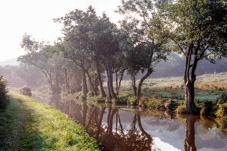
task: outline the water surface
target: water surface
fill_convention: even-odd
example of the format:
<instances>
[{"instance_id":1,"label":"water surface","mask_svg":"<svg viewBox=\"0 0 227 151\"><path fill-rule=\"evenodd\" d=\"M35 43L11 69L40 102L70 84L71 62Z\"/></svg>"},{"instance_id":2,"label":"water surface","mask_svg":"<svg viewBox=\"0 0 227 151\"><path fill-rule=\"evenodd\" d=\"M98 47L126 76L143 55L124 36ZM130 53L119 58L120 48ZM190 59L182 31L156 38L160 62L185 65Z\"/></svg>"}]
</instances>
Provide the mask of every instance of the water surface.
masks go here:
<instances>
[{"instance_id":1,"label":"water surface","mask_svg":"<svg viewBox=\"0 0 227 151\"><path fill-rule=\"evenodd\" d=\"M192 115L181 115L175 116L171 113L156 111L158 110L149 110L145 111L137 108L131 108L124 106L115 106L111 104L89 104L85 102L83 103L76 103L72 100L60 100L58 96L54 96L49 102L50 105L54 106L70 116L75 121L83 126L92 137L96 139L101 147L106 151L160 151L177 151L181 150L190 151L188 150L197 151L195 150L204 151L227 151L227 132L226 134L227 124L222 121L217 121L210 117L204 117Z\"/></svg>"}]
</instances>

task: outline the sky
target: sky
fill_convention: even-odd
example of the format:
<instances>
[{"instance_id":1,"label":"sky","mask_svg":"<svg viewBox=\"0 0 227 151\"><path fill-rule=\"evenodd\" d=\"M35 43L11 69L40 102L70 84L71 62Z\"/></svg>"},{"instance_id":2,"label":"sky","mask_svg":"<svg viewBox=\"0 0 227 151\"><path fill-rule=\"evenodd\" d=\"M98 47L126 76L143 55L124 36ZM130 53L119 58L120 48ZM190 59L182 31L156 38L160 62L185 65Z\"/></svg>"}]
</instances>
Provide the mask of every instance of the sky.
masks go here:
<instances>
[{"instance_id":1,"label":"sky","mask_svg":"<svg viewBox=\"0 0 227 151\"><path fill-rule=\"evenodd\" d=\"M35 40L40 41L42 40L52 42L58 39L57 38L62 36L61 31L62 25L58 23L53 23L53 18L57 18L63 16L70 11L76 9L86 10L90 4L95 8L98 15L100 15L104 12L109 16L111 21L115 23L120 19L120 16L113 11L117 9L117 6L121 4L121 0L1 0L0 3L0 57L0 61L2 61L14 58L24 54L24 50L20 46L21 40L24 33L31 35Z\"/></svg>"}]
</instances>

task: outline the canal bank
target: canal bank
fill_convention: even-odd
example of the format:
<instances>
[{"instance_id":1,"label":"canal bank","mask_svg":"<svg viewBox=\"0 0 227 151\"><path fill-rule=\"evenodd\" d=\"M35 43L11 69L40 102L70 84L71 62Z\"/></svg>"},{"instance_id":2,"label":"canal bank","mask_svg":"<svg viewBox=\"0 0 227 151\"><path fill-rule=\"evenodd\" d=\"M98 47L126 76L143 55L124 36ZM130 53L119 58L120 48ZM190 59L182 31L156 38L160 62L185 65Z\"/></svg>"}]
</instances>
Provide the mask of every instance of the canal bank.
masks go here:
<instances>
[{"instance_id":1,"label":"canal bank","mask_svg":"<svg viewBox=\"0 0 227 151\"><path fill-rule=\"evenodd\" d=\"M17 93L9 92L10 101L7 107L4 111L0 113L0 150L66 150L70 151L81 150L87 151L94 150L99 150L95 140L88 135L85 131L84 128L78 125L74 122L66 115L57 110L56 109L29 97L23 96Z\"/></svg>"}]
</instances>

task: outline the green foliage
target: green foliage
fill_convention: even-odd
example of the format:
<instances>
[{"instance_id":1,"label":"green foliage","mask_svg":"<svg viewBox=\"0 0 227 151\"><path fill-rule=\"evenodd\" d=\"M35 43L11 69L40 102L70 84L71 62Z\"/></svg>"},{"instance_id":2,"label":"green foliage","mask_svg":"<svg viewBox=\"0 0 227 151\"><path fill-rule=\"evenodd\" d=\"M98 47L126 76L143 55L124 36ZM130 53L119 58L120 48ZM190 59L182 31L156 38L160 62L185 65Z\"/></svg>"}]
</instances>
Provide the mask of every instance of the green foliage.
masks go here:
<instances>
[{"instance_id":1,"label":"green foliage","mask_svg":"<svg viewBox=\"0 0 227 151\"><path fill-rule=\"evenodd\" d=\"M137 105L137 97L133 96L129 96L128 98L127 96L127 104L132 105Z\"/></svg>"},{"instance_id":2,"label":"green foliage","mask_svg":"<svg viewBox=\"0 0 227 151\"><path fill-rule=\"evenodd\" d=\"M198 49L198 55L200 55L198 59L206 58L212 61L214 57L219 57L226 56L226 37L224 36L226 33L226 18L227 7L224 1L218 0L196 0L198 1L190 0L186 1L182 0L178 0L176 3L174 0L169 0L165 1L161 1L156 5L158 9L158 15L154 19L153 26L151 26L151 30L157 38L157 39L161 39L164 35L169 38L170 42L163 45L169 46L166 48L186 54L186 51L191 51L188 49L190 45L193 47L193 51L197 51L195 50ZM212 51L215 55L209 55Z\"/></svg>"},{"instance_id":3,"label":"green foliage","mask_svg":"<svg viewBox=\"0 0 227 151\"><path fill-rule=\"evenodd\" d=\"M121 31L126 38L122 39L120 42L120 47L124 53L125 61L124 65L131 77L132 82L132 86L134 90L134 94L139 97L141 93L141 88L144 81L147 78L153 73L155 64L161 61L166 59L167 52L159 46L166 41L164 40L157 42L151 35L148 31L151 25L149 21L155 12L154 9L154 5L151 1L137 0L130 0L128 1L122 1L122 6L118 7L118 12L125 17L121 22ZM136 75L140 73L145 73L141 78L141 79L137 87L135 80Z\"/></svg>"},{"instance_id":4,"label":"green foliage","mask_svg":"<svg viewBox=\"0 0 227 151\"><path fill-rule=\"evenodd\" d=\"M5 108L8 101L7 94L6 85L6 81L2 78L4 77L0 75L0 109L3 108Z\"/></svg>"},{"instance_id":5,"label":"green foliage","mask_svg":"<svg viewBox=\"0 0 227 151\"><path fill-rule=\"evenodd\" d=\"M9 121L4 123L5 131L10 131L10 129L18 133L3 133L5 137L9 134L10 135L6 138L10 138L13 145L7 146L7 140L1 142L3 145L3 147L8 147L9 150L13 149L15 143L18 148L15 150L73 150L82 150L86 151L95 150L99 150L95 140L88 135L82 127L76 124L68 117L64 114L57 110L43 103L39 102L32 98L20 95L16 93L10 92L10 98L12 106L9 106L8 111L10 115ZM23 136L17 136L17 134L21 135Z\"/></svg>"},{"instance_id":6,"label":"green foliage","mask_svg":"<svg viewBox=\"0 0 227 151\"><path fill-rule=\"evenodd\" d=\"M215 114L218 118L222 118L222 117L226 118L227 114L227 103L223 103L225 104L220 104L219 103L218 108Z\"/></svg>"}]
</instances>

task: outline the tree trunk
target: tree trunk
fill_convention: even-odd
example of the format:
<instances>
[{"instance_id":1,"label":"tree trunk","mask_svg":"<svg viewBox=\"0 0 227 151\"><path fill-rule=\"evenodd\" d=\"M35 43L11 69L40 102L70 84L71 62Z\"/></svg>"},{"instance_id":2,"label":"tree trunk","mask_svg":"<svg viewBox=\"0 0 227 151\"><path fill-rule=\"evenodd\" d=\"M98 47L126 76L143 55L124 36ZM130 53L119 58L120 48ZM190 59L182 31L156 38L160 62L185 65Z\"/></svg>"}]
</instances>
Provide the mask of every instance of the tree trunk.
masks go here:
<instances>
[{"instance_id":1,"label":"tree trunk","mask_svg":"<svg viewBox=\"0 0 227 151\"><path fill-rule=\"evenodd\" d=\"M150 76L152 72L152 67L151 67L154 51L155 47L156 47L154 43L154 40L153 40L150 47L149 58L149 59L146 69L147 67L147 72L141 79L138 86L137 95L137 103L138 105L141 94L142 85L145 79Z\"/></svg>"},{"instance_id":2,"label":"tree trunk","mask_svg":"<svg viewBox=\"0 0 227 151\"><path fill-rule=\"evenodd\" d=\"M83 99L86 99L88 91L87 89L86 76L85 71L82 67L82 85L83 95Z\"/></svg>"},{"instance_id":3,"label":"tree trunk","mask_svg":"<svg viewBox=\"0 0 227 151\"><path fill-rule=\"evenodd\" d=\"M132 84L134 95L135 96L137 96L137 92L136 83L136 79L134 74L131 75Z\"/></svg>"},{"instance_id":4,"label":"tree trunk","mask_svg":"<svg viewBox=\"0 0 227 151\"><path fill-rule=\"evenodd\" d=\"M106 97L106 95L103 87L103 83L101 77L100 68L99 63L97 58L95 58L96 69L99 82L100 88L101 93L102 97Z\"/></svg>"},{"instance_id":5,"label":"tree trunk","mask_svg":"<svg viewBox=\"0 0 227 151\"><path fill-rule=\"evenodd\" d=\"M142 85L145 79L151 75L152 71L151 69L148 69L147 73L142 77L138 85L137 94L137 103L139 103L139 101L141 94Z\"/></svg>"},{"instance_id":6,"label":"tree trunk","mask_svg":"<svg viewBox=\"0 0 227 151\"><path fill-rule=\"evenodd\" d=\"M115 80L116 86L116 90L117 96L119 94L118 91L118 75L116 71L115 76Z\"/></svg>"},{"instance_id":7,"label":"tree trunk","mask_svg":"<svg viewBox=\"0 0 227 151\"><path fill-rule=\"evenodd\" d=\"M88 71L86 69L85 71L88 77L90 87L92 94L93 97L94 95L97 96L94 86L92 82L91 76L90 75Z\"/></svg>"},{"instance_id":8,"label":"tree trunk","mask_svg":"<svg viewBox=\"0 0 227 151\"><path fill-rule=\"evenodd\" d=\"M109 99L112 99L112 96L110 88L110 84L109 71L107 69L107 81L108 95Z\"/></svg>"},{"instance_id":9,"label":"tree trunk","mask_svg":"<svg viewBox=\"0 0 227 151\"><path fill-rule=\"evenodd\" d=\"M95 92L98 96L99 92L98 86L99 84L98 79L96 74L95 77L95 82L94 86Z\"/></svg>"},{"instance_id":10,"label":"tree trunk","mask_svg":"<svg viewBox=\"0 0 227 151\"><path fill-rule=\"evenodd\" d=\"M194 82L191 82L189 81L185 83L185 103L187 108L191 110L190 111L193 113L196 113L197 112L197 108L194 102L194 95L195 97L194 88Z\"/></svg>"},{"instance_id":11,"label":"tree trunk","mask_svg":"<svg viewBox=\"0 0 227 151\"><path fill-rule=\"evenodd\" d=\"M192 113L198 113L199 110L195 104L194 101L195 94L194 89L194 84L196 80L195 69L196 71L197 64L199 60L197 54L199 46L194 52L193 49L194 45L195 44L191 43L188 49L188 51L186 55L186 59L185 68L184 76L185 92L185 103L188 110ZM192 59L192 55L194 57L193 59L193 63L191 64Z\"/></svg>"},{"instance_id":12,"label":"tree trunk","mask_svg":"<svg viewBox=\"0 0 227 151\"><path fill-rule=\"evenodd\" d=\"M51 74L50 73L49 80L48 81L50 82L48 82L51 88L52 93L55 94L55 91L52 78Z\"/></svg>"},{"instance_id":13,"label":"tree trunk","mask_svg":"<svg viewBox=\"0 0 227 151\"><path fill-rule=\"evenodd\" d=\"M124 72L126 70L122 70L120 73L120 77L118 85L118 88L116 93L118 94L116 95L119 95L119 91L121 86L121 83L123 78Z\"/></svg>"},{"instance_id":14,"label":"tree trunk","mask_svg":"<svg viewBox=\"0 0 227 151\"><path fill-rule=\"evenodd\" d=\"M59 73L57 68L56 73L56 78L55 76L56 80L55 78L56 82L55 89L55 94L59 94L60 93L59 80Z\"/></svg>"},{"instance_id":15,"label":"tree trunk","mask_svg":"<svg viewBox=\"0 0 227 151\"><path fill-rule=\"evenodd\" d=\"M44 70L42 70L42 71L45 76L47 81L52 93L54 94L54 86L53 86L51 73L48 72Z\"/></svg>"},{"instance_id":16,"label":"tree trunk","mask_svg":"<svg viewBox=\"0 0 227 151\"><path fill-rule=\"evenodd\" d=\"M70 90L69 82L68 81L68 77L67 70L68 69L64 68L64 72L65 82L65 88L67 93L71 93Z\"/></svg>"},{"instance_id":17,"label":"tree trunk","mask_svg":"<svg viewBox=\"0 0 227 151\"><path fill-rule=\"evenodd\" d=\"M114 91L113 84L113 74L111 68L109 71L109 76L108 76L110 87L111 96L114 98L116 98L116 95Z\"/></svg>"}]
</instances>

